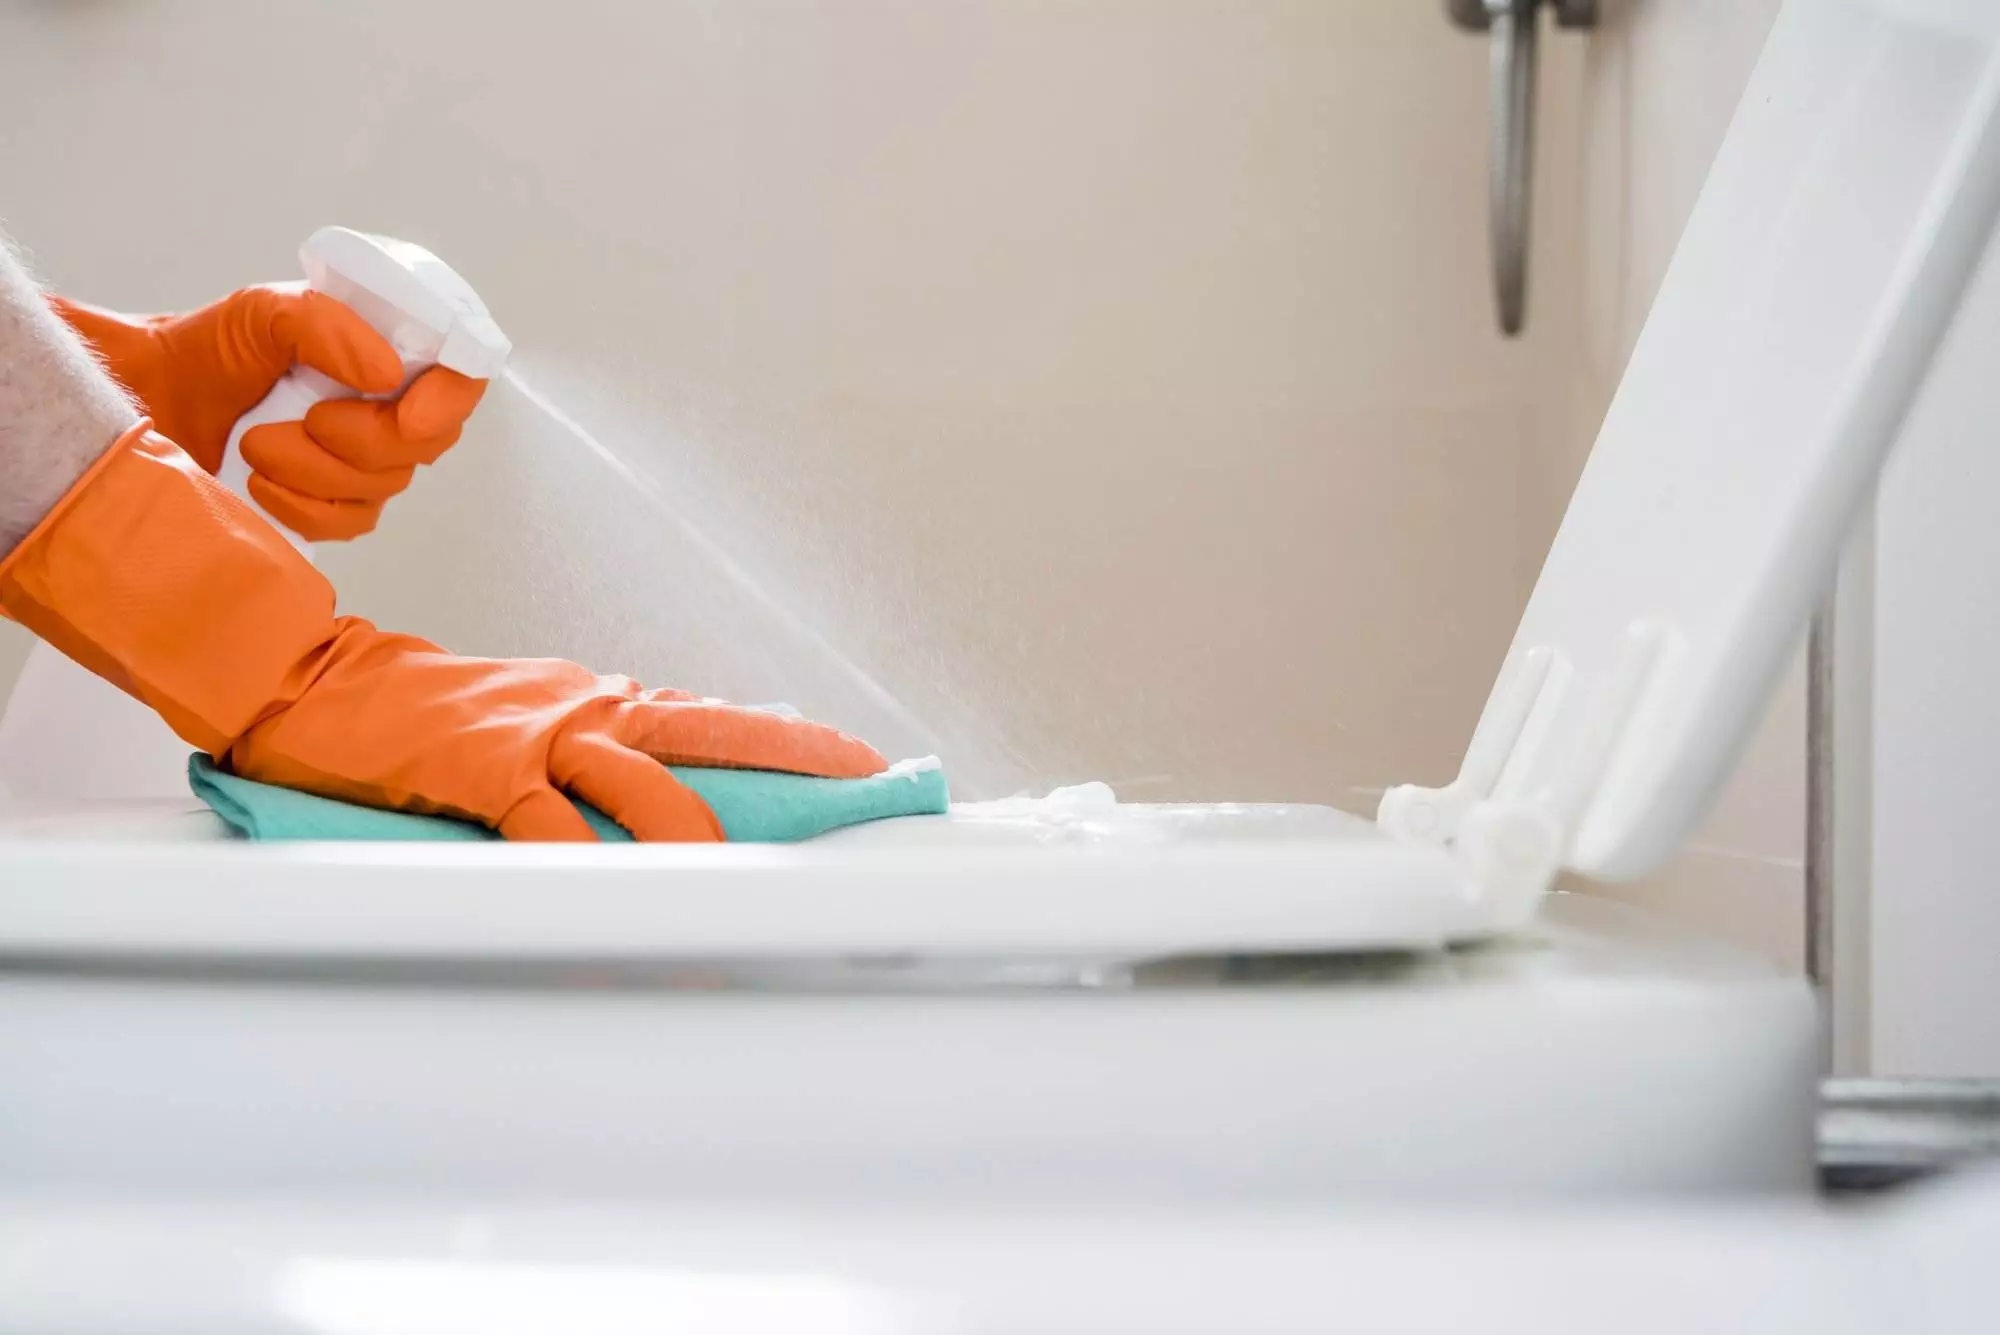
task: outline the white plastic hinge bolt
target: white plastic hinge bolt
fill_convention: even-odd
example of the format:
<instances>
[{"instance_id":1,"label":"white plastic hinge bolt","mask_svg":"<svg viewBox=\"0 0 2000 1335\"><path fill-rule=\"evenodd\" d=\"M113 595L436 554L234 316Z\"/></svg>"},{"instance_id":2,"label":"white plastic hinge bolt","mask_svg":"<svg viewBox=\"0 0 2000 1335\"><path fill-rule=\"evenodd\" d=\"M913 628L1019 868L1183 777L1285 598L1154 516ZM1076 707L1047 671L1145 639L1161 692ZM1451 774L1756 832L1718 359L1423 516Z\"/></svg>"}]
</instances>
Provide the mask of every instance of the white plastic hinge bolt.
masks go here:
<instances>
[{"instance_id":1,"label":"white plastic hinge bolt","mask_svg":"<svg viewBox=\"0 0 2000 1335\"><path fill-rule=\"evenodd\" d=\"M1465 814L1456 842L1455 853L1471 884L1482 895L1513 908L1522 921L1531 916L1542 895L1552 887L1563 863L1565 835L1559 821L1533 806L1510 803L1482 803Z\"/></svg>"},{"instance_id":2,"label":"white plastic hinge bolt","mask_svg":"<svg viewBox=\"0 0 2000 1335\"><path fill-rule=\"evenodd\" d=\"M1503 676L1477 726L1457 778L1443 789L1404 785L1387 790L1378 808L1377 824L1391 836L1407 842L1444 846L1456 840L1467 813L1493 795L1522 738L1534 709L1554 677L1558 678L1558 656L1552 648L1537 646L1503 668Z\"/></svg>"},{"instance_id":3,"label":"white plastic hinge bolt","mask_svg":"<svg viewBox=\"0 0 2000 1335\"><path fill-rule=\"evenodd\" d=\"M1449 841L1472 802L1471 794L1456 785L1441 789L1429 789L1411 785L1401 785L1386 791L1378 808L1377 822L1388 833L1407 842L1440 845Z\"/></svg>"}]
</instances>

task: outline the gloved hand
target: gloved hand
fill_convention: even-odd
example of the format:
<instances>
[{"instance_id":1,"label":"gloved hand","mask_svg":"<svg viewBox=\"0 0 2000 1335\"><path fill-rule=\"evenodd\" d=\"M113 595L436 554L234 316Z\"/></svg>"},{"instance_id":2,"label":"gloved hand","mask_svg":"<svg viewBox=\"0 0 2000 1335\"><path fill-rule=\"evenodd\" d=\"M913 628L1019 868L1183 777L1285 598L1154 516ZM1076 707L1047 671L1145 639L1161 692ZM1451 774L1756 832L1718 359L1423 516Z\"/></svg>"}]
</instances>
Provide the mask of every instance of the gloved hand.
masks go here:
<instances>
[{"instance_id":1,"label":"gloved hand","mask_svg":"<svg viewBox=\"0 0 2000 1335\"><path fill-rule=\"evenodd\" d=\"M123 437L0 566L0 610L160 713L181 737L242 776L378 807L474 819L516 840L591 840L594 836L564 793L590 801L641 840L706 841L724 837L708 806L666 772L661 762L860 778L883 770L883 758L866 744L819 724L602 677L560 660L474 660L334 614L332 588L279 534L144 421Z\"/></svg>"},{"instance_id":2,"label":"gloved hand","mask_svg":"<svg viewBox=\"0 0 2000 1335\"><path fill-rule=\"evenodd\" d=\"M296 364L308 366L364 394L391 394L402 382L401 362L391 345L343 303L296 283L245 288L189 314L137 317L114 314L57 297L50 304L102 356L113 376L140 400L163 434L178 443L210 474L219 470L230 429ZM273 517L312 541L352 539L374 529L385 502L408 486L416 466L433 462L454 443L486 385L444 368L426 369L396 401L332 400L313 405L302 421L267 423L250 429L241 441L253 498Z\"/></svg>"}]
</instances>

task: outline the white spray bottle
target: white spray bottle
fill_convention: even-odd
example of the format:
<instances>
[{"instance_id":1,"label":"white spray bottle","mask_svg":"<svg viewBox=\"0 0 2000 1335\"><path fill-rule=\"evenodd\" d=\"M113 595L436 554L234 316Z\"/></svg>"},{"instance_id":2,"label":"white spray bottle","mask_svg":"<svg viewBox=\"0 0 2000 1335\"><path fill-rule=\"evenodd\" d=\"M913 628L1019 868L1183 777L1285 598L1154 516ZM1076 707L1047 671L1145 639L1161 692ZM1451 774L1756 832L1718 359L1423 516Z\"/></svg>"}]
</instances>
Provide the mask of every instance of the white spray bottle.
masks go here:
<instances>
[{"instance_id":1,"label":"white spray bottle","mask_svg":"<svg viewBox=\"0 0 2000 1335\"><path fill-rule=\"evenodd\" d=\"M60 801L190 797L186 779L188 748L151 711L41 643L35 645L0 718L0 792L14 797ZM327 226L310 236L299 252L308 285L349 305L390 342L403 361L405 385L424 369L437 364L477 379L493 379L502 369L512 347L470 285L430 252L414 244ZM240 454L240 437L253 425L302 418L314 403L354 392L309 368L297 367L235 424L228 441L219 479L255 507L246 487L250 470ZM270 520L297 548L311 556L307 540Z\"/></svg>"}]
</instances>

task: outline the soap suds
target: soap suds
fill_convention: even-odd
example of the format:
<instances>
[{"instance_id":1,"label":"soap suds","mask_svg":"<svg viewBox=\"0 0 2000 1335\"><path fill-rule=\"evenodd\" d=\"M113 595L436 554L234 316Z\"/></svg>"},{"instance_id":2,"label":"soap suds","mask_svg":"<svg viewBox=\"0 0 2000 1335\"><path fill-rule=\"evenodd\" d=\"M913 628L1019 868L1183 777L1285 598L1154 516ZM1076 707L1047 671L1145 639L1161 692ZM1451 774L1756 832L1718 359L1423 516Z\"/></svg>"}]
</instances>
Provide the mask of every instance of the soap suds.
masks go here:
<instances>
[{"instance_id":1,"label":"soap suds","mask_svg":"<svg viewBox=\"0 0 2000 1335\"><path fill-rule=\"evenodd\" d=\"M1106 783L1094 781L1056 788L1040 799L1023 794L994 801L954 804L951 812L955 820L1016 827L1030 832L1035 838L1050 842L1086 841L1108 836L1112 831L1109 823L1118 819L1120 807L1115 791Z\"/></svg>"},{"instance_id":2,"label":"soap suds","mask_svg":"<svg viewBox=\"0 0 2000 1335\"><path fill-rule=\"evenodd\" d=\"M1023 794L976 805L985 813L1012 815L1049 815L1100 812L1118 807L1118 800L1114 790L1107 783L1092 781L1086 783L1055 788L1046 797L1036 798Z\"/></svg>"}]
</instances>

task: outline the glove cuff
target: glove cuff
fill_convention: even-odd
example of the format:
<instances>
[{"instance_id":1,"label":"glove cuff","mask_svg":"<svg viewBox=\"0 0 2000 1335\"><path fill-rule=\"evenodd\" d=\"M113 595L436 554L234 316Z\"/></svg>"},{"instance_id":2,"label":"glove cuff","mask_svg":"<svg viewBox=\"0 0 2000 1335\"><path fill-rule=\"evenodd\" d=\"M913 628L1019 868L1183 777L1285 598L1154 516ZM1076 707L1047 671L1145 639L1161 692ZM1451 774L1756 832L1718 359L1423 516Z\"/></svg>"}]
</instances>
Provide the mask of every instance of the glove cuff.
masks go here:
<instances>
[{"instance_id":1,"label":"glove cuff","mask_svg":"<svg viewBox=\"0 0 2000 1335\"><path fill-rule=\"evenodd\" d=\"M336 634L333 589L321 575L247 505L212 479L182 450L144 420L120 437L0 566L0 610L79 663L159 712L179 737L217 757L256 722L293 702L318 673L325 648Z\"/></svg>"}]
</instances>

